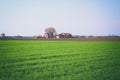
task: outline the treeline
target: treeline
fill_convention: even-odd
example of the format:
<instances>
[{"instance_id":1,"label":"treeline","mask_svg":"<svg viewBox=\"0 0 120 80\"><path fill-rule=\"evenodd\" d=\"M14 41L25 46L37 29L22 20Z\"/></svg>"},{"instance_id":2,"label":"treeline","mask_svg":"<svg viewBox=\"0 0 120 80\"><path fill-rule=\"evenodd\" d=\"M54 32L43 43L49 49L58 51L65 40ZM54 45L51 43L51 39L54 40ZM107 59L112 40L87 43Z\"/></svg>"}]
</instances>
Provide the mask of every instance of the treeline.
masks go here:
<instances>
[{"instance_id":1,"label":"treeline","mask_svg":"<svg viewBox=\"0 0 120 80\"><path fill-rule=\"evenodd\" d=\"M7 36L4 34L3 36L3 33L0 37L0 39L47 39L43 36L19 36L21 35L13 36ZM93 35L85 36L79 35L75 35L71 37L68 38L120 38L120 36L116 35L112 35L104 36L91 36ZM61 39L64 38L64 39L68 37L61 37ZM59 37L59 39L60 39L60 38Z\"/></svg>"},{"instance_id":2,"label":"treeline","mask_svg":"<svg viewBox=\"0 0 120 80\"><path fill-rule=\"evenodd\" d=\"M91 35L87 36L75 35L74 38L120 38L120 36L116 35L112 35L104 36L95 36Z\"/></svg>"},{"instance_id":3,"label":"treeline","mask_svg":"<svg viewBox=\"0 0 120 80\"><path fill-rule=\"evenodd\" d=\"M5 37L0 37L0 39L34 39L34 37L32 36L3 36Z\"/></svg>"}]
</instances>

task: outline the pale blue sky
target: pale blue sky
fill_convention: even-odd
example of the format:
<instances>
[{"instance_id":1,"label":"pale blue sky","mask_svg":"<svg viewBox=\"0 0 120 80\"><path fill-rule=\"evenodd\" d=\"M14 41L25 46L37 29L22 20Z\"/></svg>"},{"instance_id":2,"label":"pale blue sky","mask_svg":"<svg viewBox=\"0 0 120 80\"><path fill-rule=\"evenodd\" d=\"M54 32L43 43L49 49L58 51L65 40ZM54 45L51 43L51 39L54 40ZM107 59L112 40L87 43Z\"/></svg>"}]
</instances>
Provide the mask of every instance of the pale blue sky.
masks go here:
<instances>
[{"instance_id":1,"label":"pale blue sky","mask_svg":"<svg viewBox=\"0 0 120 80\"><path fill-rule=\"evenodd\" d=\"M120 0L0 0L0 33L4 33L7 35L19 35L28 36L39 35L39 34L43 35L44 33L44 29L47 27L51 26L55 28L57 32L57 33L68 32L73 34L74 35L112 35L112 34L116 35L120 35Z\"/></svg>"}]
</instances>

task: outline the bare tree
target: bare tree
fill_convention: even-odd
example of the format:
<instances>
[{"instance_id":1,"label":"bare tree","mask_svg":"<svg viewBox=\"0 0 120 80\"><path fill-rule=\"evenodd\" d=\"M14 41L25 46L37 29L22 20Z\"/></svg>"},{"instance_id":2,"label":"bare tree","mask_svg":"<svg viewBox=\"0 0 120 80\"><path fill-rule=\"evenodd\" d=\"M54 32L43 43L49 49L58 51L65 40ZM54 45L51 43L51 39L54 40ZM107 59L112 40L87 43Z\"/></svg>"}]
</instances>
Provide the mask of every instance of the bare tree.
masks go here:
<instances>
[{"instance_id":1,"label":"bare tree","mask_svg":"<svg viewBox=\"0 0 120 80\"><path fill-rule=\"evenodd\" d=\"M46 31L45 36L48 36L45 38L54 38L56 34L56 32L55 28L51 27L49 27L45 29L45 33Z\"/></svg>"}]
</instances>

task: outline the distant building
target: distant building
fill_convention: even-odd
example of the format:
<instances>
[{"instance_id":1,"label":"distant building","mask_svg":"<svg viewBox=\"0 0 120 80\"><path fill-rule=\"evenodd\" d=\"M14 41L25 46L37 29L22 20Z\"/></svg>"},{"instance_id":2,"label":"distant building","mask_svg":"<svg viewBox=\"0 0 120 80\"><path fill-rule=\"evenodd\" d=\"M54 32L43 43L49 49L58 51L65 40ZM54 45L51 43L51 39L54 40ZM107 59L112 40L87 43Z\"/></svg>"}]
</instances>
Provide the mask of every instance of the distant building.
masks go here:
<instances>
[{"instance_id":1,"label":"distant building","mask_svg":"<svg viewBox=\"0 0 120 80\"><path fill-rule=\"evenodd\" d=\"M35 36L35 39L39 39L42 38L42 35L39 35Z\"/></svg>"},{"instance_id":2,"label":"distant building","mask_svg":"<svg viewBox=\"0 0 120 80\"><path fill-rule=\"evenodd\" d=\"M56 38L59 38L57 39L62 38L72 38L73 37L72 34L68 33L63 33L56 35Z\"/></svg>"},{"instance_id":3,"label":"distant building","mask_svg":"<svg viewBox=\"0 0 120 80\"><path fill-rule=\"evenodd\" d=\"M57 40L58 39L61 38L65 38L65 35L61 34L60 34L56 35Z\"/></svg>"},{"instance_id":4,"label":"distant building","mask_svg":"<svg viewBox=\"0 0 120 80\"><path fill-rule=\"evenodd\" d=\"M45 33L44 36L47 40L49 37L48 33Z\"/></svg>"}]
</instances>

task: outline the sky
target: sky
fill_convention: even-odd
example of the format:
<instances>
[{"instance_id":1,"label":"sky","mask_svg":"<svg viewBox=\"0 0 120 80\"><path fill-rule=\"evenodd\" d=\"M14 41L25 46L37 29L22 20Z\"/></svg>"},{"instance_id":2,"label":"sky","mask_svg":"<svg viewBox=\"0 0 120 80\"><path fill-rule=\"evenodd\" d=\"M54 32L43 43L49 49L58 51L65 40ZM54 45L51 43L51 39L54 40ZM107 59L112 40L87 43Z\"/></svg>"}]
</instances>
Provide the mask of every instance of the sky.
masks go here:
<instances>
[{"instance_id":1,"label":"sky","mask_svg":"<svg viewBox=\"0 0 120 80\"><path fill-rule=\"evenodd\" d=\"M0 33L4 33L9 36L13 36L17 35L26 36L43 35L45 32L45 28L49 27L53 27L55 28L57 33L64 33L62 32L70 33L74 35L91 35L98 36L103 35L101 36L108 35L120 35L120 0L0 0Z\"/></svg>"}]
</instances>

